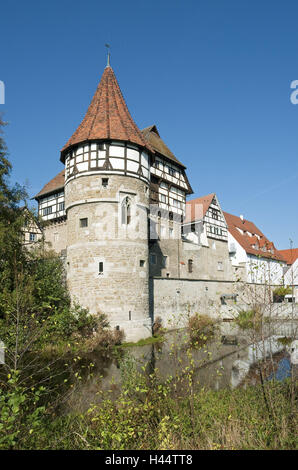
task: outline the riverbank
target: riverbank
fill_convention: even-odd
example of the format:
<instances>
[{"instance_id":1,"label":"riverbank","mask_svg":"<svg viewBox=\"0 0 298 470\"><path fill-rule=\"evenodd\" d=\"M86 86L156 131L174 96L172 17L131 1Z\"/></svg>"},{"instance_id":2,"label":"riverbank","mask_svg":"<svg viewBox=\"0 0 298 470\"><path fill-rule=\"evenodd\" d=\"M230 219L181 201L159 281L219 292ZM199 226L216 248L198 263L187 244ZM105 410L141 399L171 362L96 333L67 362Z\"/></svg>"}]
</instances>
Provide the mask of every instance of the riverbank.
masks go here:
<instances>
[{"instance_id":1,"label":"riverbank","mask_svg":"<svg viewBox=\"0 0 298 470\"><path fill-rule=\"evenodd\" d=\"M85 413L57 417L51 414L42 419L41 423L31 433L23 433L13 448L28 449L111 450L183 450L188 449L197 450L214 450L277 449L284 450L297 448L296 426L290 399L290 383L270 383L267 389L274 403L274 415L270 414L262 397L262 390L260 386L241 388L233 390L224 389L219 391L201 389L194 393L190 386L187 394L178 394L173 382L166 384L160 384L155 377L151 377L151 384L143 380L143 376L135 373L130 375L117 400L112 402L107 392L100 405L91 405Z\"/></svg>"},{"instance_id":2,"label":"riverbank","mask_svg":"<svg viewBox=\"0 0 298 470\"><path fill-rule=\"evenodd\" d=\"M0 448L29 449L102 449L108 450L221 449L295 449L297 445L295 414L297 410L295 388L290 379L283 382L270 382L252 381L253 365L244 382L232 380L235 364L248 359L251 353L251 347L245 338L238 336L235 344L227 343L220 333L198 347L191 344L187 331L175 331L164 335L162 343L158 337L152 342L110 348L80 355L69 353L54 363L50 381L45 383L44 391L38 386L28 392L20 384L18 377L11 377L11 391L0 399ZM266 369L266 361L262 358L262 370ZM16 402L19 409L13 407Z\"/></svg>"}]
</instances>

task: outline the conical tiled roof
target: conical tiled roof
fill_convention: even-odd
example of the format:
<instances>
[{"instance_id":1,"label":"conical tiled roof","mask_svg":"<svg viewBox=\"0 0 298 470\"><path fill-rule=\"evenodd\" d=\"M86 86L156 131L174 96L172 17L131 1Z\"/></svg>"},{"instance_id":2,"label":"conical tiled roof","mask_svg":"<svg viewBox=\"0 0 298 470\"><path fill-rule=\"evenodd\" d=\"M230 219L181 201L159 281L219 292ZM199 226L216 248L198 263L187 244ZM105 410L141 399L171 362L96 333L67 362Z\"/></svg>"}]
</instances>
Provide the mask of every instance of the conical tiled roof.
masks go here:
<instances>
[{"instance_id":1,"label":"conical tiled roof","mask_svg":"<svg viewBox=\"0 0 298 470\"><path fill-rule=\"evenodd\" d=\"M103 75L83 120L77 129L61 151L61 159L63 162L66 149L78 143L100 139L111 139L127 141L145 147L153 153L155 152L146 140L132 118L127 107L116 78L111 66L107 66L104 71Z\"/></svg>"}]
</instances>

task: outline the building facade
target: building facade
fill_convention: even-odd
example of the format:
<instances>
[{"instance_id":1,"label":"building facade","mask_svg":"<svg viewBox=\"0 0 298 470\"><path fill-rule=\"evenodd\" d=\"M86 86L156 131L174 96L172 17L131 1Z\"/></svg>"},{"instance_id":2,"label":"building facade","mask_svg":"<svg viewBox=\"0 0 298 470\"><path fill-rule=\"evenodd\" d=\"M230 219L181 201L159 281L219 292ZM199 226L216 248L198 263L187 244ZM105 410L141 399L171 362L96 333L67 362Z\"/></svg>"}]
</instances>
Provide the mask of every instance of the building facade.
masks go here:
<instances>
[{"instance_id":1,"label":"building facade","mask_svg":"<svg viewBox=\"0 0 298 470\"><path fill-rule=\"evenodd\" d=\"M287 265L284 269L284 284L292 288L292 292L296 302L298 302L298 248L291 248L293 249L279 250L280 255L286 260Z\"/></svg>"},{"instance_id":2,"label":"building facade","mask_svg":"<svg viewBox=\"0 0 298 470\"><path fill-rule=\"evenodd\" d=\"M58 253L63 253L66 264L67 283L72 300L89 309L92 314L105 313L112 327L125 330L126 340L134 341L151 335L154 316L160 315L168 317L172 312L185 312L188 308L205 310L212 306L214 301L219 302L222 295L231 293L236 271L242 263L242 271L248 275L243 266L249 259L241 255L241 243L235 239L239 247L235 261L231 256L232 234L229 230L231 225L221 208L216 193L187 202L186 198L193 193L186 172L186 168L162 140L156 125L151 125L141 131L131 117L112 68L108 65L105 69L96 91L83 120L61 151L60 160L64 167L57 176L47 183L35 197L40 217L47 222L44 231L45 242Z\"/></svg>"}]
</instances>

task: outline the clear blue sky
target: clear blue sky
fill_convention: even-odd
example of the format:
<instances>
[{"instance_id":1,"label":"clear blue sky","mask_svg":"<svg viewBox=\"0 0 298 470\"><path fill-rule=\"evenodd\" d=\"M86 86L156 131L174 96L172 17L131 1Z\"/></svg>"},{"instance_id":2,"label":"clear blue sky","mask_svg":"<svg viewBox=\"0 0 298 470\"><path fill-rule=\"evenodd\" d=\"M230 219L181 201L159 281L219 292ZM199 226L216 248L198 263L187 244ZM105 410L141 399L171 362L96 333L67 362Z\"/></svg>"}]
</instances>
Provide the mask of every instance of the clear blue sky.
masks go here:
<instances>
[{"instance_id":1,"label":"clear blue sky","mask_svg":"<svg viewBox=\"0 0 298 470\"><path fill-rule=\"evenodd\" d=\"M240 0L111 0L107 2L96 0L10 1L1 3L0 32L1 50L0 79L6 84L6 102L0 108L9 124L5 132L13 168L12 181L28 182L30 196L36 194L44 184L63 168L59 160L59 151L79 124L88 106L106 64L105 42L111 43L111 62L130 111L138 126L142 128L155 123L162 137L174 153L188 167L188 175L196 196L216 192L224 210L251 220L281 249L289 247L289 237L298 248L298 106L290 102L290 83L298 77L298 1Z\"/></svg>"}]
</instances>

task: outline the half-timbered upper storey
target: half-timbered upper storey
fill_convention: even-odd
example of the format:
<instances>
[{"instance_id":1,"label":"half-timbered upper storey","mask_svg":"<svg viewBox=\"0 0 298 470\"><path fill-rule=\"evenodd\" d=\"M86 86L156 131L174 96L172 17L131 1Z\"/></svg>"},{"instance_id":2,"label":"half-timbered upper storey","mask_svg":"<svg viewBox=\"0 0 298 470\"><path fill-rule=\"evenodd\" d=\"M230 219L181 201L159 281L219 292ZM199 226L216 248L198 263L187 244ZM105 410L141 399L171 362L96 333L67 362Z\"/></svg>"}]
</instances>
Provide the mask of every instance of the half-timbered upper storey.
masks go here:
<instances>
[{"instance_id":1,"label":"half-timbered upper storey","mask_svg":"<svg viewBox=\"0 0 298 470\"><path fill-rule=\"evenodd\" d=\"M142 133L147 141L154 150L154 153L150 170L151 174L150 195L150 202L157 205L166 212L172 212L180 214L184 214L185 210L186 195L192 193L192 189L189 182L185 171L186 167L180 162L166 145L160 136L156 126L153 125L142 130Z\"/></svg>"},{"instance_id":2,"label":"half-timbered upper storey","mask_svg":"<svg viewBox=\"0 0 298 470\"><path fill-rule=\"evenodd\" d=\"M39 216L46 220L56 220L61 218L65 218L66 214L65 209L64 193L65 171L63 170L46 184L42 189L35 197L38 203L38 212Z\"/></svg>"},{"instance_id":3,"label":"half-timbered upper storey","mask_svg":"<svg viewBox=\"0 0 298 470\"><path fill-rule=\"evenodd\" d=\"M186 195L193 193L185 172L185 166L178 160L161 139L156 126L151 126L141 131L134 122L130 114L111 66L107 66L83 120L61 151L61 160L65 165L65 170L50 181L35 198L39 201L39 214L48 221L66 215L64 205L64 187L71 179L89 175L99 174L104 176L116 174L141 179L150 186L151 204L157 204L159 208L179 214L184 214Z\"/></svg>"},{"instance_id":4,"label":"half-timbered upper storey","mask_svg":"<svg viewBox=\"0 0 298 470\"><path fill-rule=\"evenodd\" d=\"M199 244L207 244L208 246L207 238L215 239L227 242L228 238L227 224L222 210L217 197L215 193L191 200L186 203L186 214L183 226L183 235L189 240Z\"/></svg>"}]
</instances>

